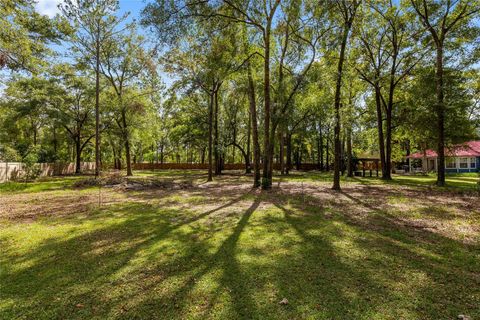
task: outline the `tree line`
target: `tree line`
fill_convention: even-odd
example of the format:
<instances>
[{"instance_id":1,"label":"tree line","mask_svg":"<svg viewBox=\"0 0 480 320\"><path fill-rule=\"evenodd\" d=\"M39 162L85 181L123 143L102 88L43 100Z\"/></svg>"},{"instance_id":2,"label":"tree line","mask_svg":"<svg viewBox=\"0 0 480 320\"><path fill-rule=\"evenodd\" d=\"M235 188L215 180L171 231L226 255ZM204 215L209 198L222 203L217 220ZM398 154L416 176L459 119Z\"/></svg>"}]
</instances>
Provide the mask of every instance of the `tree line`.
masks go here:
<instances>
[{"instance_id":1,"label":"tree line","mask_svg":"<svg viewBox=\"0 0 480 320\"><path fill-rule=\"evenodd\" d=\"M1 156L10 161L32 156L43 162L73 159L79 174L82 159L95 160L98 175L102 166L125 167L128 175L132 175L132 162L176 162L209 163L208 180L221 173L225 162L243 162L247 173L253 172L253 186L271 189L274 166L283 174L304 162L317 163L322 170L333 170L333 189L339 190L341 174L352 176L355 157L368 153L380 159L383 179L391 179L392 161L398 162L414 150L436 149L439 155L437 185L445 185L445 147L478 137L480 121L479 31L478 22L480 3L475 0L345 0L313 1L301 0L240 1L232 0L150 1L145 4L139 21L121 13L118 2L113 0L67 0L61 6L61 13L52 19L36 14L32 2L7 0L1 7L3 30L0 34L0 64L7 74L0 104L2 129L0 133ZM169 78L168 87L162 82Z\"/></svg>"}]
</instances>

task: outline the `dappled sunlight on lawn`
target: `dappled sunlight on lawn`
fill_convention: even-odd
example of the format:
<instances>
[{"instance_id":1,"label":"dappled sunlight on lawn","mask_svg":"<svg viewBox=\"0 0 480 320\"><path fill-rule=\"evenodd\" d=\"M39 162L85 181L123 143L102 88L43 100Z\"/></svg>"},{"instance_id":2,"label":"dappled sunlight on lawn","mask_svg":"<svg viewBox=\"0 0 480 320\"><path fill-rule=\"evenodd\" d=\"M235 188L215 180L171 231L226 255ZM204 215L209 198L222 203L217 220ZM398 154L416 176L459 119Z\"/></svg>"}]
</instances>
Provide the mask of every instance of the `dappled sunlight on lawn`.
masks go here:
<instances>
[{"instance_id":1,"label":"dappled sunlight on lawn","mask_svg":"<svg viewBox=\"0 0 480 320\"><path fill-rule=\"evenodd\" d=\"M325 319L451 319L462 313L479 318L480 285L479 262L480 206L475 195L452 193L434 188L414 188L404 184L362 183L370 179L350 180L341 193L332 191L326 180L313 183L321 174L304 174L284 179L270 191L251 190L250 180L240 176L223 176L208 184L198 183L182 189L155 188L138 190L111 189L103 194L103 201L99 206L96 189L82 189L87 207L69 208L69 214L63 214L59 208L38 217L15 207L8 214L4 213L0 227L1 290L0 311L6 318L135 318L244 319L261 318L290 319L304 318ZM43 203L29 202L33 209L44 208L67 196L71 203L79 205L67 187L63 193L43 198ZM4 201L14 201L20 197L27 202L48 192L7 194ZM170 179L178 175L155 174L156 179ZM284 297L290 301L285 305L278 304Z\"/></svg>"}]
</instances>

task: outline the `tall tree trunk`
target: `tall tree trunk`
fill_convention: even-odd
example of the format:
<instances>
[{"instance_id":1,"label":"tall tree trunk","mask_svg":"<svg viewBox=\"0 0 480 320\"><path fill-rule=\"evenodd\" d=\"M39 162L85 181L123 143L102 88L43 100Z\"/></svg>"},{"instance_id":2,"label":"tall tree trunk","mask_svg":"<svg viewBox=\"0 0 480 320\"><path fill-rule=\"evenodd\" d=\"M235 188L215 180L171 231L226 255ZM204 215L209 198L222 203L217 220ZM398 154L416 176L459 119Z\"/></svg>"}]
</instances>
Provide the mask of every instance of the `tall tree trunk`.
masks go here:
<instances>
[{"instance_id":1,"label":"tall tree trunk","mask_svg":"<svg viewBox=\"0 0 480 320\"><path fill-rule=\"evenodd\" d=\"M318 170L321 170L321 165L320 167L321 159L321 143L320 139L321 135L317 136L317 145L316 162Z\"/></svg>"},{"instance_id":2,"label":"tall tree trunk","mask_svg":"<svg viewBox=\"0 0 480 320\"><path fill-rule=\"evenodd\" d=\"M387 176L388 176L387 169L385 153L385 143L383 125L383 115L381 102L380 89L377 82L375 85L375 100L376 104L377 122L378 141L379 145L380 156L380 160L382 168L382 179L388 179Z\"/></svg>"},{"instance_id":3,"label":"tall tree trunk","mask_svg":"<svg viewBox=\"0 0 480 320\"><path fill-rule=\"evenodd\" d=\"M256 108L256 103L255 86L252 74L251 67L249 62L247 62L248 82L248 91L249 105L251 121L252 129L253 151L253 156L254 178L253 187L255 188L260 186L260 149L258 133L257 113Z\"/></svg>"},{"instance_id":4,"label":"tall tree trunk","mask_svg":"<svg viewBox=\"0 0 480 320\"><path fill-rule=\"evenodd\" d=\"M286 138L286 151L287 155L286 164L286 175L289 175L290 170L292 167L292 152L291 137L291 133L287 133Z\"/></svg>"},{"instance_id":5,"label":"tall tree trunk","mask_svg":"<svg viewBox=\"0 0 480 320\"><path fill-rule=\"evenodd\" d=\"M343 66L345 58L345 54L348 37L351 25L349 23L345 23L344 27L343 32L337 69L337 75L335 93L335 99L334 103L335 117L334 140L334 179L332 189L335 190L341 190L340 183L341 157L341 142L340 138L341 126L340 110L341 104L341 92L342 84Z\"/></svg>"},{"instance_id":6,"label":"tall tree trunk","mask_svg":"<svg viewBox=\"0 0 480 320\"><path fill-rule=\"evenodd\" d=\"M437 111L438 140L437 151L438 156L437 171L437 180L436 184L439 186L444 186L445 184L445 136L444 124L445 120L444 96L443 75L443 44L438 42L436 53L436 79Z\"/></svg>"},{"instance_id":7,"label":"tall tree trunk","mask_svg":"<svg viewBox=\"0 0 480 320\"><path fill-rule=\"evenodd\" d=\"M131 176L133 175L131 167L131 153L129 140L128 127L126 120L126 111L123 107L122 110L122 122L125 148L126 164L127 172L127 176Z\"/></svg>"},{"instance_id":8,"label":"tall tree trunk","mask_svg":"<svg viewBox=\"0 0 480 320\"><path fill-rule=\"evenodd\" d=\"M252 120L251 113L249 110L249 115L247 129L247 140L245 164L246 168L246 174L252 173L251 172L251 166L250 162L251 156L251 134Z\"/></svg>"},{"instance_id":9,"label":"tall tree trunk","mask_svg":"<svg viewBox=\"0 0 480 320\"><path fill-rule=\"evenodd\" d=\"M96 45L95 52L96 63L95 74L96 79L95 90L95 177L98 177L100 173L100 144L99 125L100 121L99 108L99 96L100 90L99 77L100 69L99 71L100 65L100 24L98 20L97 21Z\"/></svg>"},{"instance_id":10,"label":"tall tree trunk","mask_svg":"<svg viewBox=\"0 0 480 320\"><path fill-rule=\"evenodd\" d=\"M386 167L384 171L385 175L382 179L390 180L392 179L391 174L391 152L392 146L391 148L392 140L392 110L387 108L386 113L386 140L385 145L386 143L385 156L385 165Z\"/></svg>"},{"instance_id":11,"label":"tall tree trunk","mask_svg":"<svg viewBox=\"0 0 480 320\"><path fill-rule=\"evenodd\" d=\"M280 147L279 154L279 159L281 175L284 175L285 173L285 168L284 157L285 157L284 153L285 145L285 141L282 130L279 133L278 137L280 144L279 149Z\"/></svg>"},{"instance_id":12,"label":"tall tree trunk","mask_svg":"<svg viewBox=\"0 0 480 320\"><path fill-rule=\"evenodd\" d=\"M329 143L330 145L329 132L330 130L327 128L326 145L326 171L330 171L330 162Z\"/></svg>"},{"instance_id":13,"label":"tall tree trunk","mask_svg":"<svg viewBox=\"0 0 480 320\"><path fill-rule=\"evenodd\" d=\"M233 129L233 141L236 145L237 139L236 124ZM237 148L233 147L232 150L232 163L235 163L235 149Z\"/></svg>"},{"instance_id":14,"label":"tall tree trunk","mask_svg":"<svg viewBox=\"0 0 480 320\"><path fill-rule=\"evenodd\" d=\"M214 152L214 156L215 170L214 168L215 175L217 175L221 174L221 165L220 163L218 139L219 138L218 125L218 112L219 114L218 105L218 88L219 87L215 86L214 95L214 139L213 144Z\"/></svg>"},{"instance_id":15,"label":"tall tree trunk","mask_svg":"<svg viewBox=\"0 0 480 320\"><path fill-rule=\"evenodd\" d=\"M385 162L386 167L385 172L386 174L383 178L387 180L391 180L391 164L392 124L392 115L394 103L395 83L395 77L397 66L398 48L397 37L394 32L392 35L393 46L392 61L390 71L389 91L388 100L386 108L386 139Z\"/></svg>"},{"instance_id":16,"label":"tall tree trunk","mask_svg":"<svg viewBox=\"0 0 480 320\"><path fill-rule=\"evenodd\" d=\"M213 170L212 165L213 167L212 158L212 145L213 123L213 119L214 97L214 86L212 86L212 91L210 94L209 115L209 123L208 144L208 176L207 181L212 181L213 179Z\"/></svg>"},{"instance_id":17,"label":"tall tree trunk","mask_svg":"<svg viewBox=\"0 0 480 320\"><path fill-rule=\"evenodd\" d=\"M346 150L345 146L346 138L345 130L343 130L343 132L341 142L341 160L342 158L341 167L341 176L344 176L346 168L345 161L344 161L346 158L346 154L345 150ZM348 124L347 125L348 127Z\"/></svg>"},{"instance_id":18,"label":"tall tree trunk","mask_svg":"<svg viewBox=\"0 0 480 320\"><path fill-rule=\"evenodd\" d=\"M128 137L128 134L126 134L125 143L126 166L127 170L127 176L133 176L133 174L131 166L131 154L130 145Z\"/></svg>"},{"instance_id":19,"label":"tall tree trunk","mask_svg":"<svg viewBox=\"0 0 480 320\"><path fill-rule=\"evenodd\" d=\"M269 150L270 158L270 170L269 174L271 180L273 173L273 161L275 146L276 129L279 128L279 132L277 137L279 142L279 147L278 162L280 167L281 175L285 174L284 165L284 141L283 132L285 128L284 124L281 118L283 116L284 110L279 110L279 107L283 105L284 101L285 88L284 87L284 64L288 49L290 36L290 26L288 24L284 26L285 35L283 37L283 44L281 44L281 51L278 66L278 84L276 98L276 102L273 108L272 115L272 120L270 138L270 152Z\"/></svg>"},{"instance_id":20,"label":"tall tree trunk","mask_svg":"<svg viewBox=\"0 0 480 320\"><path fill-rule=\"evenodd\" d=\"M76 160L75 163L76 163L75 170L75 174L81 174L81 146L80 135L77 135L77 137L75 139Z\"/></svg>"},{"instance_id":21,"label":"tall tree trunk","mask_svg":"<svg viewBox=\"0 0 480 320\"><path fill-rule=\"evenodd\" d=\"M272 184L273 172L274 162L275 144L276 140L275 138L276 126L276 122L271 120L270 127L269 144L268 142L269 148L269 149L267 153L269 158L268 163L269 165L268 167L269 187L266 189L271 188Z\"/></svg>"},{"instance_id":22,"label":"tall tree trunk","mask_svg":"<svg viewBox=\"0 0 480 320\"><path fill-rule=\"evenodd\" d=\"M324 151L323 134L322 125L320 121L319 122L319 150L320 166L320 170L323 171L324 169Z\"/></svg>"},{"instance_id":23,"label":"tall tree trunk","mask_svg":"<svg viewBox=\"0 0 480 320\"><path fill-rule=\"evenodd\" d=\"M264 145L263 166L262 189L270 189L272 185L271 166L270 162L272 149L270 146L270 118L271 114L270 105L271 100L270 95L270 37L271 19L267 22L267 26L265 30L264 39L265 48L264 51Z\"/></svg>"}]
</instances>

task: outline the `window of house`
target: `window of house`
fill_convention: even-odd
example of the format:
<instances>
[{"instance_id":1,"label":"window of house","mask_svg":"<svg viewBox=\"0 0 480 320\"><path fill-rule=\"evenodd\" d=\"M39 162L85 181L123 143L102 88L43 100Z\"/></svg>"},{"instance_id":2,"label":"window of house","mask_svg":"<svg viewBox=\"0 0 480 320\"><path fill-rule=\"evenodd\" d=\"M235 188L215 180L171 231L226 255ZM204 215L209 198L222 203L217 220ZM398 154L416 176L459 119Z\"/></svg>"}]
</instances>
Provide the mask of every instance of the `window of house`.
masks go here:
<instances>
[{"instance_id":1,"label":"window of house","mask_svg":"<svg viewBox=\"0 0 480 320\"><path fill-rule=\"evenodd\" d=\"M459 168L468 168L469 162L469 158L460 158L459 161Z\"/></svg>"},{"instance_id":2,"label":"window of house","mask_svg":"<svg viewBox=\"0 0 480 320\"><path fill-rule=\"evenodd\" d=\"M470 161L471 161L470 164L470 168L476 168L476 158L471 158Z\"/></svg>"},{"instance_id":3,"label":"window of house","mask_svg":"<svg viewBox=\"0 0 480 320\"><path fill-rule=\"evenodd\" d=\"M446 168L456 168L456 163L455 158L446 158Z\"/></svg>"}]
</instances>

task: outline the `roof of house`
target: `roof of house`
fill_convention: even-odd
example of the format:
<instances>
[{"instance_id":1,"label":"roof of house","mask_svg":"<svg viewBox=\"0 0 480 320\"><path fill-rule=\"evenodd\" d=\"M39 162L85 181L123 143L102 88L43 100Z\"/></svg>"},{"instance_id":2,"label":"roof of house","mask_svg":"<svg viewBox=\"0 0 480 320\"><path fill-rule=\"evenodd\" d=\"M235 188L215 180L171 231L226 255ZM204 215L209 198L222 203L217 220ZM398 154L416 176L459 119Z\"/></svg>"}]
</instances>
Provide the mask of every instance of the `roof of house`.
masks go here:
<instances>
[{"instance_id":1,"label":"roof of house","mask_svg":"<svg viewBox=\"0 0 480 320\"><path fill-rule=\"evenodd\" d=\"M445 148L445 155L452 157L480 157L480 140L475 141L471 141L456 145L452 147ZM425 157L430 158L434 158L438 156L436 151L429 149L424 152L419 152L411 154L406 158L423 158Z\"/></svg>"}]
</instances>

